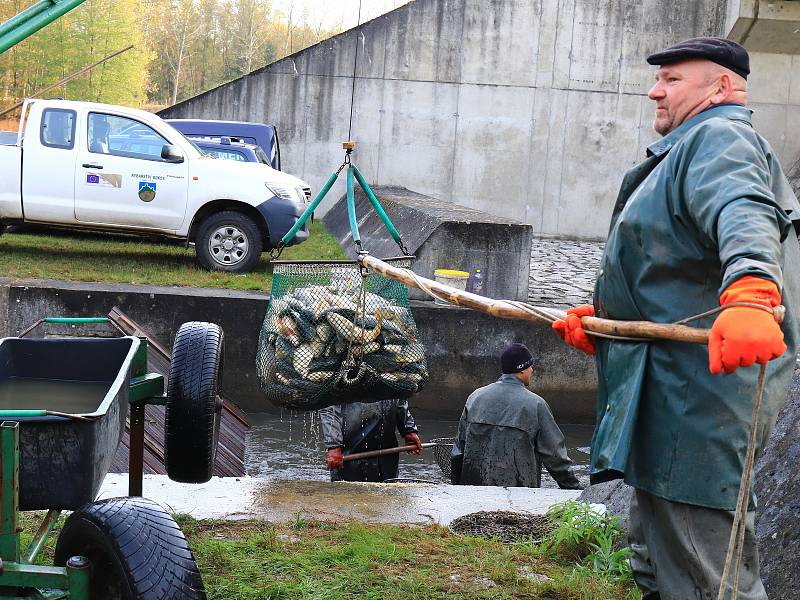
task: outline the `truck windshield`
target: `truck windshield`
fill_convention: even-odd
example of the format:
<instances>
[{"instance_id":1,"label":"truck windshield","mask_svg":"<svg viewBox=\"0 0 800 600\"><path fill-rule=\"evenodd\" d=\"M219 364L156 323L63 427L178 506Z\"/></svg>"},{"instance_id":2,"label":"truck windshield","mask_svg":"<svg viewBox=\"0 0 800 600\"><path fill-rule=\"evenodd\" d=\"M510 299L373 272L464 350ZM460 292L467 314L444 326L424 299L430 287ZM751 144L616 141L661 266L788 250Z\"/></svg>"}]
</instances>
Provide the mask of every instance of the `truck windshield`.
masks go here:
<instances>
[{"instance_id":1,"label":"truck windshield","mask_svg":"<svg viewBox=\"0 0 800 600\"><path fill-rule=\"evenodd\" d=\"M272 163L267 156L260 146L255 146L254 150L259 162L268 166L272 167Z\"/></svg>"}]
</instances>

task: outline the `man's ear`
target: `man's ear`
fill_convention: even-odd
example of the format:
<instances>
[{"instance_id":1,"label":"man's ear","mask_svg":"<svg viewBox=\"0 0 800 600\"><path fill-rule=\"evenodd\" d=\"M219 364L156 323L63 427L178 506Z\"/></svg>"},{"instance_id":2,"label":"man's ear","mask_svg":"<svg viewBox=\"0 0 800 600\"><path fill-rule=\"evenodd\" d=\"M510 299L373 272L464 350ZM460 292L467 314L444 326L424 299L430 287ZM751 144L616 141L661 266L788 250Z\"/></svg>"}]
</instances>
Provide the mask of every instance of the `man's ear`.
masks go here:
<instances>
[{"instance_id":1,"label":"man's ear","mask_svg":"<svg viewBox=\"0 0 800 600\"><path fill-rule=\"evenodd\" d=\"M712 105L720 104L728 101L735 90L734 83L729 73L722 72L715 85L716 87L716 91L709 99Z\"/></svg>"}]
</instances>

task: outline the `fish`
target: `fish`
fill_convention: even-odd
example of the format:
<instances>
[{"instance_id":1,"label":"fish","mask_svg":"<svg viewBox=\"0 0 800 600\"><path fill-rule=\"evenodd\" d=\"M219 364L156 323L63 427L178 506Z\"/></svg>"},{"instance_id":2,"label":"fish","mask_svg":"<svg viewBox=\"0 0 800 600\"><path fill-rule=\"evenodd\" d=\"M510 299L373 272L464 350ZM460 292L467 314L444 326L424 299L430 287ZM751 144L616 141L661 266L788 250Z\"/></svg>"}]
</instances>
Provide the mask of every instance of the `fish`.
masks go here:
<instances>
[{"instance_id":1,"label":"fish","mask_svg":"<svg viewBox=\"0 0 800 600\"><path fill-rule=\"evenodd\" d=\"M356 325L351 321L341 315L334 313L327 313L326 318L337 334L346 341L363 343L375 341L380 333L380 320L377 321L375 327L370 330L365 329Z\"/></svg>"},{"instance_id":2,"label":"fish","mask_svg":"<svg viewBox=\"0 0 800 600\"><path fill-rule=\"evenodd\" d=\"M310 381L320 383L326 381L334 376L336 372L330 371L316 371L309 374L307 378Z\"/></svg>"},{"instance_id":3,"label":"fish","mask_svg":"<svg viewBox=\"0 0 800 600\"><path fill-rule=\"evenodd\" d=\"M308 376L311 362L314 357L310 345L306 343L298 347L294 354L292 365L295 371L304 378Z\"/></svg>"},{"instance_id":4,"label":"fish","mask_svg":"<svg viewBox=\"0 0 800 600\"><path fill-rule=\"evenodd\" d=\"M405 397L418 391L430 377L425 364L424 346L417 339L416 325L409 309L396 303L400 300L356 287L338 285L338 280L328 285L314 285L292 288L271 302L265 320L259 348L259 378L265 391L275 404L308 410L335 403L359 400L374 401L378 399Z\"/></svg>"}]
</instances>

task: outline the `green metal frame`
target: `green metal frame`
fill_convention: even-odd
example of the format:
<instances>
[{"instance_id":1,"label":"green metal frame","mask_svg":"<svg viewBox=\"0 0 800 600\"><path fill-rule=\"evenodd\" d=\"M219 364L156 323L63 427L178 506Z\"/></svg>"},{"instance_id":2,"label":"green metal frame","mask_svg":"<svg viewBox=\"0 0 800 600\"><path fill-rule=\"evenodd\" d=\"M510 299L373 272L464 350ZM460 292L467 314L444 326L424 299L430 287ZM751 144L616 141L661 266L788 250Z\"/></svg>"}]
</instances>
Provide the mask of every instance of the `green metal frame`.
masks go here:
<instances>
[{"instance_id":1,"label":"green metal frame","mask_svg":"<svg viewBox=\"0 0 800 600\"><path fill-rule=\"evenodd\" d=\"M34 560L44 545L60 514L59 510L53 509L48 512L25 553L21 553L18 510L19 480L19 423L15 421L1 421L0 431L0 600L22 599L63 600L89 600L89 561L83 557L72 557L64 567L33 565ZM147 404L165 405L164 378L160 373L147 373L148 340L142 339L131 365L131 378L129 394L130 426L129 495L142 495L144 431L144 410ZM25 334L44 322L66 324L113 323L107 318L45 318L26 329ZM10 411L0 411L0 417L39 416L47 411Z\"/></svg>"},{"instance_id":2,"label":"green metal frame","mask_svg":"<svg viewBox=\"0 0 800 600\"><path fill-rule=\"evenodd\" d=\"M280 242L280 248L288 245L298 232L306 223L336 181L343 168L347 166L347 202L348 218L354 242L361 251L362 247L355 210L354 193L354 180L358 182L374 209L388 230L392 238L400 247L404 254L407 254L400 235L361 172L350 162L348 152L348 158L341 168L330 176L318 194L298 219L294 225L283 237Z\"/></svg>"},{"instance_id":3,"label":"green metal frame","mask_svg":"<svg viewBox=\"0 0 800 600\"><path fill-rule=\"evenodd\" d=\"M86 0L41 0L0 25L0 54L17 44L83 3Z\"/></svg>"}]
</instances>

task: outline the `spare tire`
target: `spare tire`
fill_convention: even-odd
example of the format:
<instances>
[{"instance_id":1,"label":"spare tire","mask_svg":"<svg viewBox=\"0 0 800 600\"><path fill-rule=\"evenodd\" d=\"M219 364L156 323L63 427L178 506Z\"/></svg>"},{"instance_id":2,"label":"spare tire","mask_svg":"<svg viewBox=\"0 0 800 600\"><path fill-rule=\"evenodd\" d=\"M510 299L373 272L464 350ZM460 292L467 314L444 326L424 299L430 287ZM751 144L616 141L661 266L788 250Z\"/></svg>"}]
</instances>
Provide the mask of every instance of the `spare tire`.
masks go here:
<instances>
[{"instance_id":1,"label":"spare tire","mask_svg":"<svg viewBox=\"0 0 800 600\"><path fill-rule=\"evenodd\" d=\"M211 478L214 466L222 405L222 400L218 396L218 388L222 375L223 332L217 324L203 322L187 322L181 326L174 340L167 390L165 417L165 437L164 450L167 473L171 480L187 483L205 483Z\"/></svg>"},{"instance_id":2,"label":"spare tire","mask_svg":"<svg viewBox=\"0 0 800 600\"><path fill-rule=\"evenodd\" d=\"M206 593L195 559L182 532L172 517L157 504L144 498L127 497L103 500L83 506L67 518L57 541L54 559L55 566L64 566L72 556L83 556L90 561L89 598L101 600L206 600Z\"/></svg>"}]
</instances>

